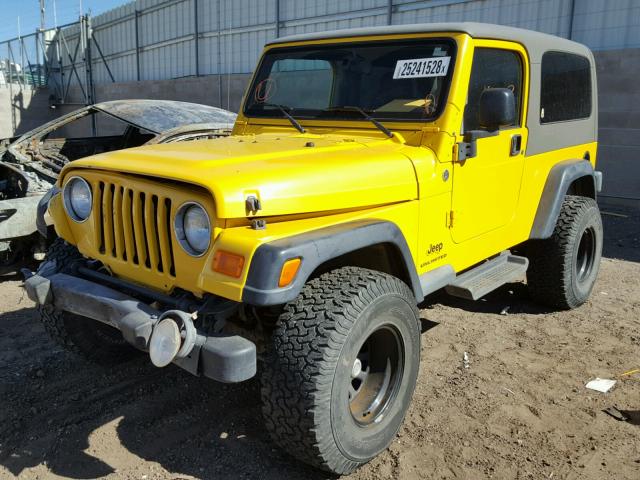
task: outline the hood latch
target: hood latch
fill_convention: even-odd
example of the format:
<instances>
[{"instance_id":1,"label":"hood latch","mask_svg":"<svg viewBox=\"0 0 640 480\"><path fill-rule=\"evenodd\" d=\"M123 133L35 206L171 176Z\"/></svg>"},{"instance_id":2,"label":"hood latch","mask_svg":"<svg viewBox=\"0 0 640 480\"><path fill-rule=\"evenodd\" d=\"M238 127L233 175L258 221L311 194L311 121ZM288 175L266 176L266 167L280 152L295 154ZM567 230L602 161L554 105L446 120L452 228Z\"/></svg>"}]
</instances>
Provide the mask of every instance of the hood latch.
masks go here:
<instances>
[{"instance_id":1,"label":"hood latch","mask_svg":"<svg viewBox=\"0 0 640 480\"><path fill-rule=\"evenodd\" d=\"M251 195L246 198L245 203L246 210L248 214L255 214L262 209L261 202L256 196L252 195Z\"/></svg>"}]
</instances>

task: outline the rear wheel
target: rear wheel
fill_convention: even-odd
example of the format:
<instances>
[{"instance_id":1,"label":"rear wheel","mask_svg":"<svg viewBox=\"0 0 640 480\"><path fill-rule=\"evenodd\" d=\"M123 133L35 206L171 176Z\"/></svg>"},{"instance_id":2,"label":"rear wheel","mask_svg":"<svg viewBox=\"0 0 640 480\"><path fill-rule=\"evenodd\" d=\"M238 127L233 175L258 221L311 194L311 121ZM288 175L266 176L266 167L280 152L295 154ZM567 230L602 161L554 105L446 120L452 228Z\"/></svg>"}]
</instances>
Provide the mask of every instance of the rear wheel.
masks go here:
<instances>
[{"instance_id":1,"label":"rear wheel","mask_svg":"<svg viewBox=\"0 0 640 480\"><path fill-rule=\"evenodd\" d=\"M588 197L566 196L554 232L550 238L533 242L529 245L528 253L530 264L527 274L527 283L532 298L541 303L558 309L571 309L583 304L590 296L598 274L603 244L603 228L600 214L596 201Z\"/></svg>"},{"instance_id":2,"label":"rear wheel","mask_svg":"<svg viewBox=\"0 0 640 480\"><path fill-rule=\"evenodd\" d=\"M49 305L38 307L40 318L46 330L54 340L68 350L80 355L93 362L105 365L119 363L130 359L138 353L132 346L127 343L117 329L89 318L58 310ZM40 267L39 272L46 269L54 268L58 271L63 271L82 258L77 249L61 239L55 239L48 252L47 257Z\"/></svg>"},{"instance_id":3,"label":"rear wheel","mask_svg":"<svg viewBox=\"0 0 640 480\"><path fill-rule=\"evenodd\" d=\"M402 423L414 391L419 367L420 353L419 318L415 300L409 288L397 278L381 273L358 268L347 267L327 273L309 282L296 300L286 305L277 325L262 377L263 411L267 428L275 442L287 452L310 465L338 474L346 474L375 457L391 443Z\"/></svg>"}]
</instances>

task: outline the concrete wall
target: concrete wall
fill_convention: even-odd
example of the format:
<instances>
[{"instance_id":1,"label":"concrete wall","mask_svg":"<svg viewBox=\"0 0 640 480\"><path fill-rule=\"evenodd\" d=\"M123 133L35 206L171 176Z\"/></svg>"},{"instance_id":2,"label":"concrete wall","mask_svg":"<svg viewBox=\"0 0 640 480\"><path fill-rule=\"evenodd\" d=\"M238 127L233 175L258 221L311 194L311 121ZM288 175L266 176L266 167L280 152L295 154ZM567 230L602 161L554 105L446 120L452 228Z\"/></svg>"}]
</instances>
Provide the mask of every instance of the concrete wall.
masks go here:
<instances>
[{"instance_id":1,"label":"concrete wall","mask_svg":"<svg viewBox=\"0 0 640 480\"><path fill-rule=\"evenodd\" d=\"M598 77L599 117L599 133L598 168L604 172L604 182L602 195L634 200L640 204L640 107L640 48L595 52Z\"/></svg>"},{"instance_id":2,"label":"concrete wall","mask_svg":"<svg viewBox=\"0 0 640 480\"><path fill-rule=\"evenodd\" d=\"M97 102L120 99L160 99L184 101L220 107L228 110L235 111L239 109L243 94L250 79L251 74L234 74L229 76L223 76L213 75L197 77L190 77L166 80L155 80L100 84L95 86L95 97ZM71 87L68 102L81 102L83 97L81 90L77 87Z\"/></svg>"},{"instance_id":3,"label":"concrete wall","mask_svg":"<svg viewBox=\"0 0 640 480\"><path fill-rule=\"evenodd\" d=\"M150 98L185 101L220 107L233 111L238 111L245 90L251 74L235 74L228 76L213 75L201 77L191 77L168 80L154 80L138 82L96 85L96 97L97 101L132 98Z\"/></svg>"},{"instance_id":4,"label":"concrete wall","mask_svg":"<svg viewBox=\"0 0 640 480\"><path fill-rule=\"evenodd\" d=\"M97 103L111 100L130 99L158 99L184 101L219 107L235 112L239 109L244 92L251 76L246 73L220 77L215 75L167 80L147 80L149 81L100 84L95 86L95 97ZM97 121L99 135L121 134L122 129L121 124L115 121L111 121L102 115ZM90 122L71 124L60 131L65 135L74 136L81 136L90 135ZM69 102L81 102L83 97L82 91L77 87L71 87L68 98ZM60 114L67 113L76 109L77 105L62 105L58 108Z\"/></svg>"},{"instance_id":5,"label":"concrete wall","mask_svg":"<svg viewBox=\"0 0 640 480\"><path fill-rule=\"evenodd\" d=\"M19 84L5 85L0 86L0 138L8 138L14 135L19 135L32 129L56 117L59 113L49 108L49 97L50 93L47 88L39 88L34 90L30 87L23 87Z\"/></svg>"}]
</instances>

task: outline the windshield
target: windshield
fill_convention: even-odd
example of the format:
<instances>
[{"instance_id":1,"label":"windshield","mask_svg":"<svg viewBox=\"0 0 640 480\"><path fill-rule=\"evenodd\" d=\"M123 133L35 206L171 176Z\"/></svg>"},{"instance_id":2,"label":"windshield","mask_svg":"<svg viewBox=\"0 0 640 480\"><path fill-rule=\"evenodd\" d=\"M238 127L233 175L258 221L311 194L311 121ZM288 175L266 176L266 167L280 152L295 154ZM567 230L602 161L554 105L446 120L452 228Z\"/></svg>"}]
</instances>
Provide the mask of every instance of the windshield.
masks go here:
<instances>
[{"instance_id":1,"label":"windshield","mask_svg":"<svg viewBox=\"0 0 640 480\"><path fill-rule=\"evenodd\" d=\"M365 43L273 49L265 54L248 95L244 111L245 115L256 117L282 117L282 107L297 119L362 118L361 110L380 120L397 120L430 121L438 116L445 103L454 64L455 44L450 40L421 39L408 41Z\"/></svg>"}]
</instances>

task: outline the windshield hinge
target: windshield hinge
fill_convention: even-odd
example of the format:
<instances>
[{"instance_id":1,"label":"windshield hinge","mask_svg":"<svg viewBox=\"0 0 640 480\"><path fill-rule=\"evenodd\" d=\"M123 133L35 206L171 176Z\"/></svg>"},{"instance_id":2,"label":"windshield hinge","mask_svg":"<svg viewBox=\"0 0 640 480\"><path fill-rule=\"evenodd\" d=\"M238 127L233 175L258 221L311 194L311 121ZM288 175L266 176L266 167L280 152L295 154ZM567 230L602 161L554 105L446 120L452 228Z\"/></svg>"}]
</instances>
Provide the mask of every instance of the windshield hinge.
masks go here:
<instances>
[{"instance_id":1,"label":"windshield hinge","mask_svg":"<svg viewBox=\"0 0 640 480\"><path fill-rule=\"evenodd\" d=\"M267 221L264 219L252 219L250 223L251 223L251 228L254 230L265 230L267 227Z\"/></svg>"},{"instance_id":2,"label":"windshield hinge","mask_svg":"<svg viewBox=\"0 0 640 480\"><path fill-rule=\"evenodd\" d=\"M242 134L244 131L244 130L248 123L247 121L240 121L236 120L234 127L236 128L238 132Z\"/></svg>"},{"instance_id":3,"label":"windshield hinge","mask_svg":"<svg viewBox=\"0 0 640 480\"><path fill-rule=\"evenodd\" d=\"M454 161L461 162L467 159L476 157L477 153L477 143L474 141L470 142L460 142L454 145Z\"/></svg>"}]
</instances>

